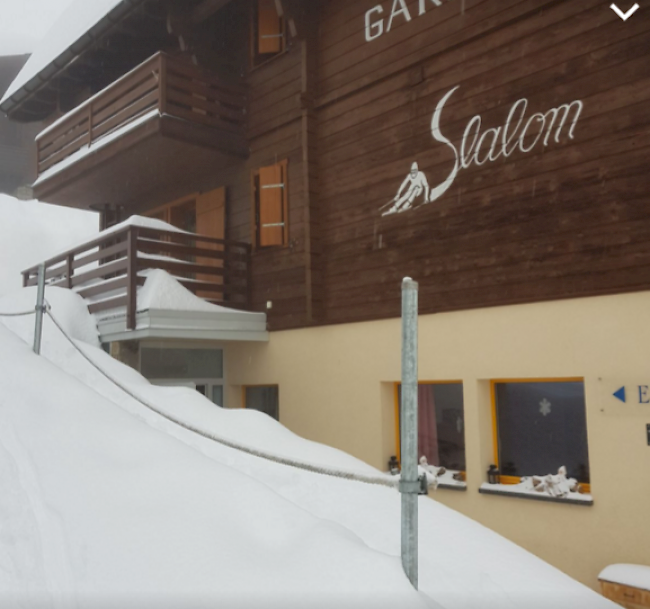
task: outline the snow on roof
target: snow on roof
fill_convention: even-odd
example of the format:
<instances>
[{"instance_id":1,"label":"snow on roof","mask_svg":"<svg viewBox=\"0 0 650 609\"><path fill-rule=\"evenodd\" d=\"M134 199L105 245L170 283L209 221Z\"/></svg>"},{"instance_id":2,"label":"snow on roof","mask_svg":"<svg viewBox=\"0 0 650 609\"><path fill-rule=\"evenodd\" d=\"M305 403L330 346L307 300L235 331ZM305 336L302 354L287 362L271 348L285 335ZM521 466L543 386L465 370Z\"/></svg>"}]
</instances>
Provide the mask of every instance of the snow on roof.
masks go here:
<instances>
[{"instance_id":1,"label":"snow on roof","mask_svg":"<svg viewBox=\"0 0 650 609\"><path fill-rule=\"evenodd\" d=\"M67 50L74 46L92 27L96 25L116 7L126 0L75 0L63 13L53 26L22 69L7 90L0 103L4 102L24 87L33 88L37 83L29 84L33 80L41 81L46 79L41 73L59 60L58 68L64 68L63 56Z\"/></svg>"},{"instance_id":2,"label":"snow on roof","mask_svg":"<svg viewBox=\"0 0 650 609\"><path fill-rule=\"evenodd\" d=\"M607 567L600 573L599 578L601 580L633 587L650 591L650 566L631 564L614 564Z\"/></svg>"}]
</instances>

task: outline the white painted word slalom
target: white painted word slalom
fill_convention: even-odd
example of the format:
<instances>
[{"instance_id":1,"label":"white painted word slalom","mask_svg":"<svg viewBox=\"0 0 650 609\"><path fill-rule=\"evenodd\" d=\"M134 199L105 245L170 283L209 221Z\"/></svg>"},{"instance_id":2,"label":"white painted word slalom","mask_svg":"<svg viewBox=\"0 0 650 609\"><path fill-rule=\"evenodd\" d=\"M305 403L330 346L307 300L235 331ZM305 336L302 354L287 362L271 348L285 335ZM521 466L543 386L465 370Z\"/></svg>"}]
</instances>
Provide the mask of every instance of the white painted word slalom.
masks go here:
<instances>
[{"instance_id":1,"label":"white painted word slalom","mask_svg":"<svg viewBox=\"0 0 650 609\"><path fill-rule=\"evenodd\" d=\"M428 9L442 6L442 0L417 0L417 3L411 3L411 9L405 0L393 0L392 7L390 12L384 10L384 6L380 3L365 13L365 38L368 43L391 31L395 25L401 22L410 22L415 17L423 16Z\"/></svg>"},{"instance_id":2,"label":"white painted word slalom","mask_svg":"<svg viewBox=\"0 0 650 609\"><path fill-rule=\"evenodd\" d=\"M434 140L447 146L453 153L454 164L448 177L437 186L430 188L427 178L416 163L412 163L411 172L402 184L393 200L380 208L384 215L406 211L412 208L418 199L422 198L421 204L430 203L442 197L452 185L461 171L469 168L473 165L478 166L504 158L508 158L516 152L528 153L540 145L547 146L552 142L560 143L561 136L565 133L572 139L584 106L582 101L576 100L542 112L538 112L528 115L529 101L525 98L520 99L512 105L503 126L493 127L483 130L482 117L478 114L470 120L465 129L460 144L456 145L443 135L441 125L444 108L450 98L460 87L457 86L446 94L437 105L431 121L431 131Z\"/></svg>"}]
</instances>

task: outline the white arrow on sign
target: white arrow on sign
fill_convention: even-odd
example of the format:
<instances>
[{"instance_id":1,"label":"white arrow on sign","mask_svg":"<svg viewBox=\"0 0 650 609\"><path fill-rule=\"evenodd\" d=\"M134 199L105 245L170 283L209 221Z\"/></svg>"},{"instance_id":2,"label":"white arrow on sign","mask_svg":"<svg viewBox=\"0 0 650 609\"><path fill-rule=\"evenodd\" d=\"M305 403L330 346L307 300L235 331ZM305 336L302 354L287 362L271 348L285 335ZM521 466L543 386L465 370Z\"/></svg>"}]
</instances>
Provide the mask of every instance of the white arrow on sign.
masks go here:
<instances>
[{"instance_id":1,"label":"white arrow on sign","mask_svg":"<svg viewBox=\"0 0 650 609\"><path fill-rule=\"evenodd\" d=\"M635 3L627 12L623 12L616 4L611 4L610 8L624 21L625 21L635 13L639 8L639 4Z\"/></svg>"}]
</instances>

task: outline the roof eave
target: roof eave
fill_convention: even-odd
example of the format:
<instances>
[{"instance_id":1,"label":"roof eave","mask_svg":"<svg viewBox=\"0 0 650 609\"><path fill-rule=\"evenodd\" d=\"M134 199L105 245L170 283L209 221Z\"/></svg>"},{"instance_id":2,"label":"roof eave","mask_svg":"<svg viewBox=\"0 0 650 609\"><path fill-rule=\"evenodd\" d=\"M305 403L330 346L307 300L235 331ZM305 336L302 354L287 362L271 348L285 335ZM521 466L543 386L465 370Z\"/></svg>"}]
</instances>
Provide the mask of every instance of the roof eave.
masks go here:
<instances>
[{"instance_id":1,"label":"roof eave","mask_svg":"<svg viewBox=\"0 0 650 609\"><path fill-rule=\"evenodd\" d=\"M100 39L111 27L120 22L129 14L147 0L124 0L110 11L75 42L18 90L8 97L0 102L0 110L9 116L54 78L64 71L69 65L80 57L89 47Z\"/></svg>"}]
</instances>

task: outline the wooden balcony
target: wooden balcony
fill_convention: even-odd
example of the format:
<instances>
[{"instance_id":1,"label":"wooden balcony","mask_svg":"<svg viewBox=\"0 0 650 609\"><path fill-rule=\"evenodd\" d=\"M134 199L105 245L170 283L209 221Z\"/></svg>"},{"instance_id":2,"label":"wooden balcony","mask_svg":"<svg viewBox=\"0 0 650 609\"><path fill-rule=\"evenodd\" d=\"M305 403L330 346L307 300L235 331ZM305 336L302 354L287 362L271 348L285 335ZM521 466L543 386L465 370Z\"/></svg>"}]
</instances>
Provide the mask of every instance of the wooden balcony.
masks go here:
<instances>
[{"instance_id":1,"label":"wooden balcony","mask_svg":"<svg viewBox=\"0 0 650 609\"><path fill-rule=\"evenodd\" d=\"M37 154L38 176L34 186L36 197L45 201L76 207L112 203L127 205L154 197L157 192L164 193L167 201L185 193L188 183L199 181L215 167L247 156L248 148L245 139L245 92L243 85L227 83L211 72L196 67L188 60L158 53L57 121L37 136Z\"/></svg>"},{"instance_id":2,"label":"wooden balcony","mask_svg":"<svg viewBox=\"0 0 650 609\"><path fill-rule=\"evenodd\" d=\"M126 329L135 330L138 309L137 291L146 281L146 271L157 269L165 270L190 291L210 302L235 309L250 310L251 267L250 260L251 246L246 243L217 239L191 234L127 225L117 230L107 231L98 238L79 247L61 254L45 262L47 285L72 289L87 301L91 314L115 310L117 314L126 314ZM23 271L23 286L37 285L38 271L37 266Z\"/></svg>"}]
</instances>

